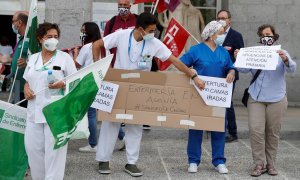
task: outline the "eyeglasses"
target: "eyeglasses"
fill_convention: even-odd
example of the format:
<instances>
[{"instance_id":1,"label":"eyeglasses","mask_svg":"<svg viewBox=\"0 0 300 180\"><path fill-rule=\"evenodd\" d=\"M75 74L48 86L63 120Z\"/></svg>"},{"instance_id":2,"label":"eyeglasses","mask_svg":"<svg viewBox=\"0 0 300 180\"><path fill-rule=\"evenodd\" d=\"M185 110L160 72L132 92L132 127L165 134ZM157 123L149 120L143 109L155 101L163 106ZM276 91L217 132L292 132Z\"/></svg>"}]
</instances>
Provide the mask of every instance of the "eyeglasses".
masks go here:
<instances>
[{"instance_id":1,"label":"eyeglasses","mask_svg":"<svg viewBox=\"0 0 300 180\"><path fill-rule=\"evenodd\" d=\"M225 20L230 18L222 17L218 17L217 19L218 21L221 20Z\"/></svg>"}]
</instances>

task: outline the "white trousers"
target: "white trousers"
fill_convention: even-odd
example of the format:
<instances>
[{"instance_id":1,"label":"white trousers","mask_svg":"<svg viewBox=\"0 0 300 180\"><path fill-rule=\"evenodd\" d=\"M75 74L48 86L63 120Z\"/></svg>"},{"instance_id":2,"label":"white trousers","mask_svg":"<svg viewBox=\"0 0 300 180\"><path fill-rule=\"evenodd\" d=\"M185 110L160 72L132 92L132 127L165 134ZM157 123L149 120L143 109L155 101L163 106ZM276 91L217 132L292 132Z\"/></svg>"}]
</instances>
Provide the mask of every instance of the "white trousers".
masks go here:
<instances>
[{"instance_id":1,"label":"white trousers","mask_svg":"<svg viewBox=\"0 0 300 180\"><path fill-rule=\"evenodd\" d=\"M111 158L118 135L120 127L120 123L104 121L102 121L100 133L98 141L97 151L96 155L96 159L97 161L106 162L111 160ZM128 164L136 164L137 161L139 157L140 144L141 142L143 129L142 131L142 125L136 125L126 124L125 129L125 139L126 153Z\"/></svg>"},{"instance_id":2,"label":"white trousers","mask_svg":"<svg viewBox=\"0 0 300 180\"><path fill-rule=\"evenodd\" d=\"M47 123L35 123L27 121L27 124L25 132L25 147L28 157L31 174L33 180L63 180L65 168L66 159L67 151L67 145L64 146L56 150L53 149L54 145L54 139Z\"/></svg>"}]
</instances>

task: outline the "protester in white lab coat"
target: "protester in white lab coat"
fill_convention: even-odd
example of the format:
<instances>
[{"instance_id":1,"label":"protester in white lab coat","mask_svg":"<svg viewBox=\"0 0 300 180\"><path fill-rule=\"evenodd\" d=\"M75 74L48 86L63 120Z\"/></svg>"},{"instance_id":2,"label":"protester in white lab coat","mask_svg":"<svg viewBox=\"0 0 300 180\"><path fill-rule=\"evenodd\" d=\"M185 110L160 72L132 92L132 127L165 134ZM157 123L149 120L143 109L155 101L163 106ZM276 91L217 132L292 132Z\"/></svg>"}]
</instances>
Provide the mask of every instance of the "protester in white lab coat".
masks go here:
<instances>
[{"instance_id":1,"label":"protester in white lab coat","mask_svg":"<svg viewBox=\"0 0 300 180\"><path fill-rule=\"evenodd\" d=\"M67 150L67 145L55 150L53 149L55 141L42 111L45 106L51 102L51 90L56 89L64 89L65 84L62 78L67 76L76 72L76 68L72 59L68 54L58 50L57 49L58 40L60 36L60 31L57 24L43 23L37 28L37 38L42 48L41 52L34 54L30 57L23 77L26 81L24 88L25 97L28 101L27 114L27 121L25 133L25 146L31 170L31 175L33 180L63 180L64 174ZM56 83L48 84L47 78L49 69L50 71L51 69L57 80ZM39 92L47 87L48 85L49 89Z\"/></svg>"},{"instance_id":2,"label":"protester in white lab coat","mask_svg":"<svg viewBox=\"0 0 300 180\"><path fill-rule=\"evenodd\" d=\"M179 59L172 55L172 52L159 40L154 37L157 21L154 15L146 12L138 15L135 30L130 29L120 30L105 37L101 40L94 42L93 47L93 56L94 60L99 60L100 48L103 47L110 49L115 47L119 48L116 54L116 59L114 67L116 69L150 71L153 57L157 57L163 61L170 60L180 71L184 72L187 76L191 77L199 88L203 89L205 85L203 81L198 78L197 74L182 63ZM110 172L109 163L119 131L120 123L103 121L101 127L99 140L97 149L96 160L99 161L99 172L102 174L109 174ZM125 140L127 160L128 161L125 167L125 172L129 173L132 176L142 176L142 172L136 165L139 155L140 144L142 136L142 126L138 125L126 124L125 132L126 136Z\"/></svg>"}]
</instances>

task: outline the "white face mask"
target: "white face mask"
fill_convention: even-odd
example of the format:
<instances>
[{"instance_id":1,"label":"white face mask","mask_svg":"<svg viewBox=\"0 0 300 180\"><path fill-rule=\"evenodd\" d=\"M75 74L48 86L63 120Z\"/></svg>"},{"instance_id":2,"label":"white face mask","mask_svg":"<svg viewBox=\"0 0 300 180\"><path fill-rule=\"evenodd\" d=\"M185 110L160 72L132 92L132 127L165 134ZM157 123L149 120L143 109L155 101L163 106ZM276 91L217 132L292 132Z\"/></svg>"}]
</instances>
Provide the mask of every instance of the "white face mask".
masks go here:
<instances>
[{"instance_id":1,"label":"white face mask","mask_svg":"<svg viewBox=\"0 0 300 180\"><path fill-rule=\"evenodd\" d=\"M48 50L48 51L52 51L56 50L58 42L60 42L58 40L54 38L49 38L51 39L44 40L43 44L44 48Z\"/></svg>"},{"instance_id":2,"label":"white face mask","mask_svg":"<svg viewBox=\"0 0 300 180\"><path fill-rule=\"evenodd\" d=\"M153 39L155 37L155 33L149 33L145 35L144 34L143 39L146 41ZM144 32L145 32L145 31L144 30Z\"/></svg>"},{"instance_id":3,"label":"white face mask","mask_svg":"<svg viewBox=\"0 0 300 180\"><path fill-rule=\"evenodd\" d=\"M12 23L12 29L15 34L18 34L18 30Z\"/></svg>"}]
</instances>

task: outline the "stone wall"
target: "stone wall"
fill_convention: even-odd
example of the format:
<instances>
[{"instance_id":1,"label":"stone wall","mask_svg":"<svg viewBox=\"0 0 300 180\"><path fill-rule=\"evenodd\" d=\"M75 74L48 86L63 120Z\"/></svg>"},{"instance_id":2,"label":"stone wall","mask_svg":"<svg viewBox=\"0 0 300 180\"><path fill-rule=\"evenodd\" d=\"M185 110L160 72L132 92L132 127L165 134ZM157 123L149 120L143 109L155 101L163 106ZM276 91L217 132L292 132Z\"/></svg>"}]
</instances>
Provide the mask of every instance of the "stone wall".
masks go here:
<instances>
[{"instance_id":1,"label":"stone wall","mask_svg":"<svg viewBox=\"0 0 300 180\"><path fill-rule=\"evenodd\" d=\"M300 0L228 0L228 7L232 14L232 27L242 33L245 42L245 46L251 46L258 45L259 38L256 33L259 26L266 23L274 25L276 30L280 37L278 42L282 45L282 48L288 51L293 59L297 62L298 66L300 65L300 31L299 33L300 25ZM288 99L291 105L300 105L300 66L294 74L288 74L286 78ZM238 102L240 100L244 90L250 83L250 74L242 74L240 79L237 84L234 99Z\"/></svg>"},{"instance_id":2,"label":"stone wall","mask_svg":"<svg viewBox=\"0 0 300 180\"><path fill-rule=\"evenodd\" d=\"M65 1L57 0L46 0L45 5L46 9L45 12L45 21L59 24L61 30L61 34L59 48L65 48L72 47L75 45L80 45L80 41L79 37L81 25L86 21L92 21L92 8L93 0L63 0Z\"/></svg>"}]
</instances>

